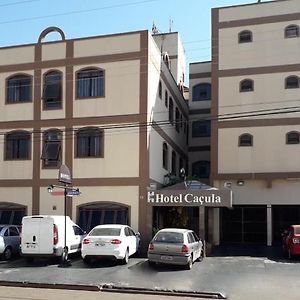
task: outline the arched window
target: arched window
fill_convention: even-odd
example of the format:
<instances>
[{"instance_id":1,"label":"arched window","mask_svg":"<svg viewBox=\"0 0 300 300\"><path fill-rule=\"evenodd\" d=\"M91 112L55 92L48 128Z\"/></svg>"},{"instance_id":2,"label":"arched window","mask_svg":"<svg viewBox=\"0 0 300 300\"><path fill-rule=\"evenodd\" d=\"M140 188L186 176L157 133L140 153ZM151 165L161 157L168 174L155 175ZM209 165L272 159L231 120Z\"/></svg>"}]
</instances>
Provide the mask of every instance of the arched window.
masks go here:
<instances>
[{"instance_id":1,"label":"arched window","mask_svg":"<svg viewBox=\"0 0 300 300\"><path fill-rule=\"evenodd\" d=\"M202 83L195 85L193 88L192 101L202 101L211 100L211 84L209 83Z\"/></svg>"},{"instance_id":2,"label":"arched window","mask_svg":"<svg viewBox=\"0 0 300 300\"><path fill-rule=\"evenodd\" d=\"M167 52L164 52L163 55L163 60L168 68L169 70L171 66L171 65L169 56Z\"/></svg>"},{"instance_id":3,"label":"arched window","mask_svg":"<svg viewBox=\"0 0 300 300\"><path fill-rule=\"evenodd\" d=\"M162 164L164 169L168 170L168 147L166 143L164 141L163 145L162 158Z\"/></svg>"},{"instance_id":4,"label":"arched window","mask_svg":"<svg viewBox=\"0 0 300 300\"><path fill-rule=\"evenodd\" d=\"M240 82L240 92L250 92L254 90L254 84L253 80L249 79L245 79Z\"/></svg>"},{"instance_id":5,"label":"arched window","mask_svg":"<svg viewBox=\"0 0 300 300\"><path fill-rule=\"evenodd\" d=\"M6 84L6 103L13 103L28 102L32 101L32 78L30 75L22 74L18 74L20 75L15 75L7 79Z\"/></svg>"},{"instance_id":6,"label":"arched window","mask_svg":"<svg viewBox=\"0 0 300 300\"><path fill-rule=\"evenodd\" d=\"M169 91L165 90L165 107L168 107L168 92Z\"/></svg>"},{"instance_id":7,"label":"arched window","mask_svg":"<svg viewBox=\"0 0 300 300\"><path fill-rule=\"evenodd\" d=\"M44 109L58 109L62 107L62 75L60 71L50 71L44 75L44 86L43 91Z\"/></svg>"},{"instance_id":8,"label":"arched window","mask_svg":"<svg viewBox=\"0 0 300 300\"><path fill-rule=\"evenodd\" d=\"M285 38L292 38L299 37L299 26L292 24L294 25L290 25L285 28Z\"/></svg>"},{"instance_id":9,"label":"arched window","mask_svg":"<svg viewBox=\"0 0 300 300\"><path fill-rule=\"evenodd\" d=\"M173 100L170 96L169 99L169 120L172 125L174 125L174 110L173 112L174 108Z\"/></svg>"},{"instance_id":10,"label":"arched window","mask_svg":"<svg viewBox=\"0 0 300 300\"><path fill-rule=\"evenodd\" d=\"M209 178L210 174L210 161L197 161L192 164L192 176L195 176L199 178Z\"/></svg>"},{"instance_id":11,"label":"arched window","mask_svg":"<svg viewBox=\"0 0 300 300\"><path fill-rule=\"evenodd\" d=\"M8 133L6 134L5 139L5 159L8 160L23 160L30 159L30 143L31 139L30 137L30 133L25 131L13 131L15 132Z\"/></svg>"},{"instance_id":12,"label":"arched window","mask_svg":"<svg viewBox=\"0 0 300 300\"><path fill-rule=\"evenodd\" d=\"M100 97L104 97L104 70L93 68L89 68L91 69L86 69L78 71L76 76L77 84L77 98L85 98Z\"/></svg>"},{"instance_id":13,"label":"arched window","mask_svg":"<svg viewBox=\"0 0 300 300\"><path fill-rule=\"evenodd\" d=\"M162 83L163 82L159 81L159 85L158 90L159 98L162 99Z\"/></svg>"},{"instance_id":14,"label":"arched window","mask_svg":"<svg viewBox=\"0 0 300 300\"><path fill-rule=\"evenodd\" d=\"M42 155L41 159L43 160L43 167L46 168L56 168L60 167L61 163L62 141L62 133L60 130L56 129L51 129L53 130L49 130L44 133L43 142L43 148Z\"/></svg>"},{"instance_id":15,"label":"arched window","mask_svg":"<svg viewBox=\"0 0 300 300\"><path fill-rule=\"evenodd\" d=\"M175 111L175 128L177 132L179 132L180 126L180 113L178 108L176 106Z\"/></svg>"},{"instance_id":16,"label":"arched window","mask_svg":"<svg viewBox=\"0 0 300 300\"><path fill-rule=\"evenodd\" d=\"M76 156L80 158L89 157L103 157L104 147L103 135L103 131L97 128L90 127L92 128L84 128L79 130L76 135L77 140L76 145Z\"/></svg>"},{"instance_id":17,"label":"arched window","mask_svg":"<svg viewBox=\"0 0 300 300\"><path fill-rule=\"evenodd\" d=\"M238 39L239 43L247 43L252 42L252 32L248 30L243 30L245 31L241 31L238 35Z\"/></svg>"},{"instance_id":18,"label":"arched window","mask_svg":"<svg viewBox=\"0 0 300 300\"><path fill-rule=\"evenodd\" d=\"M239 136L239 146L253 146L253 136L250 134L246 133Z\"/></svg>"},{"instance_id":19,"label":"arched window","mask_svg":"<svg viewBox=\"0 0 300 300\"><path fill-rule=\"evenodd\" d=\"M286 134L286 144L299 144L300 142L300 136L299 132L295 131L291 131Z\"/></svg>"},{"instance_id":20,"label":"arched window","mask_svg":"<svg viewBox=\"0 0 300 300\"><path fill-rule=\"evenodd\" d=\"M176 177L177 173L177 156L175 151L172 151L172 162L171 171L172 175L175 175Z\"/></svg>"},{"instance_id":21,"label":"arched window","mask_svg":"<svg viewBox=\"0 0 300 300\"><path fill-rule=\"evenodd\" d=\"M297 76L290 76L285 79L285 88L288 89L299 88L299 77Z\"/></svg>"}]
</instances>

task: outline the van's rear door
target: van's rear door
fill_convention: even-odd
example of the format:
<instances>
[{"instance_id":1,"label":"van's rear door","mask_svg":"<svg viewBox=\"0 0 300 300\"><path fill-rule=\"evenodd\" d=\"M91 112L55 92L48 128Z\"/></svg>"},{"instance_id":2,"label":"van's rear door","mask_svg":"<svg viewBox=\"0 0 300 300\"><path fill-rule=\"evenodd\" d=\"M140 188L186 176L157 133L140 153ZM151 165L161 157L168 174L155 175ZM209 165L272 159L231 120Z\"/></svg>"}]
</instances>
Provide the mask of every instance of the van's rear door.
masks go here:
<instances>
[{"instance_id":1,"label":"van's rear door","mask_svg":"<svg viewBox=\"0 0 300 300\"><path fill-rule=\"evenodd\" d=\"M52 218L46 217L42 217L38 216L36 217L27 217L23 218L22 225L22 244L21 248L23 254L53 254L53 230L54 222Z\"/></svg>"}]
</instances>

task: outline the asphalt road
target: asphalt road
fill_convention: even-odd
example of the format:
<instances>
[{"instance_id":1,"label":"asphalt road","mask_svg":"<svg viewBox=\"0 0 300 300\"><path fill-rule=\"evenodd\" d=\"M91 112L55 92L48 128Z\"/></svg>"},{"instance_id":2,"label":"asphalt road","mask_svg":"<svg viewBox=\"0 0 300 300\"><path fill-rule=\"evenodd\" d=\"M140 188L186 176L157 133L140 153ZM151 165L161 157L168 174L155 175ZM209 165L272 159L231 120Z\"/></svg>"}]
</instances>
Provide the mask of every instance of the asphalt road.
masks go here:
<instances>
[{"instance_id":1,"label":"asphalt road","mask_svg":"<svg viewBox=\"0 0 300 300\"><path fill-rule=\"evenodd\" d=\"M80 258L73 259L71 268L59 268L57 264L44 260L38 260L30 264L21 258L8 262L0 261L0 281L26 282L33 283L84 285L91 286L101 286L106 285L124 288L132 287L159 290L197 292L221 292L230 299L241 299L245 300L264 299L280 300L285 299L294 300L299 299L300 276L300 260L290 261L279 259L270 259L266 257L237 256L207 257L201 262L196 262L190 271L176 267L162 266L150 267L146 259L138 258L131 258L128 265L121 265L108 261L102 261L86 267Z\"/></svg>"}]
</instances>

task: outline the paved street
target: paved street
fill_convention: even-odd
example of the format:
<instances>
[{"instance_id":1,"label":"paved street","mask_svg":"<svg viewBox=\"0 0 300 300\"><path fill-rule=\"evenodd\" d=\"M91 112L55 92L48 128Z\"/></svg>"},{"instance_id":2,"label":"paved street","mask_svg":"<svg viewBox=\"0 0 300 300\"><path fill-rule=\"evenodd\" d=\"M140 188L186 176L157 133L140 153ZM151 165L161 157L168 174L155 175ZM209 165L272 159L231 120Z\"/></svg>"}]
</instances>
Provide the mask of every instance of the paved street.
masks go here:
<instances>
[{"instance_id":1,"label":"paved street","mask_svg":"<svg viewBox=\"0 0 300 300\"><path fill-rule=\"evenodd\" d=\"M98 286L109 285L122 288L134 287L161 290L166 290L208 292L221 292L230 299L287 299L291 300L300 298L298 291L300 284L300 259L291 262L283 259L270 259L266 257L236 256L218 256L205 258L203 262L196 262L190 272L176 267L157 266L153 268L148 266L147 260L142 258L131 258L129 264L124 266L108 261L99 262L91 266L85 266L80 258L73 259L71 268L58 268L57 264L52 264L48 261L38 260L31 264L27 263L21 258L8 262L2 261L0 265L0 281L6 281L55 284L62 284Z\"/></svg>"}]
</instances>

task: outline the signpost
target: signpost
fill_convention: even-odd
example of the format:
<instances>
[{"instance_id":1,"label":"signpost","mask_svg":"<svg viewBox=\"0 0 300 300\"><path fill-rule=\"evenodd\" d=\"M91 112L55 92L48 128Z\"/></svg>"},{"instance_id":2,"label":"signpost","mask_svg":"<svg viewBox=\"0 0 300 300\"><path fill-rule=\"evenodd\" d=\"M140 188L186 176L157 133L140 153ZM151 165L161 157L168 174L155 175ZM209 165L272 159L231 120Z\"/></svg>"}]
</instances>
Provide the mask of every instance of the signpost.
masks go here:
<instances>
[{"instance_id":1,"label":"signpost","mask_svg":"<svg viewBox=\"0 0 300 300\"><path fill-rule=\"evenodd\" d=\"M72 265L68 259L68 250L66 240L66 222L67 214L66 210L67 202L67 196L77 196L81 194L81 193L78 188L68 187L72 182L69 168L65 165L61 165L58 176L58 181L64 185L50 185L48 188L48 192L49 192L54 195L63 194L64 196L64 216L65 220L64 229L64 247L62 255L61 263L60 263L59 267L67 267ZM64 189L63 193L61 193L53 191L54 187Z\"/></svg>"}]
</instances>

